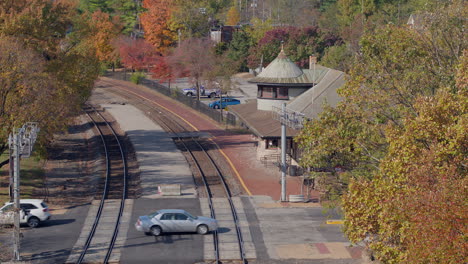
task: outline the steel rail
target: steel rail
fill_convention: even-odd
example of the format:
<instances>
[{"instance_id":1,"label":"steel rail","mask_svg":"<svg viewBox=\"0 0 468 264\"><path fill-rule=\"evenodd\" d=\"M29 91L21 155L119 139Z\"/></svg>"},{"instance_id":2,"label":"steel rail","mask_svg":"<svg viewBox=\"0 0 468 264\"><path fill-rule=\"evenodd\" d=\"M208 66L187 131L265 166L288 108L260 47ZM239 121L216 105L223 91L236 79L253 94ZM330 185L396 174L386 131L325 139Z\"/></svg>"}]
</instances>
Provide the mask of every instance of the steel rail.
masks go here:
<instances>
[{"instance_id":1,"label":"steel rail","mask_svg":"<svg viewBox=\"0 0 468 264\"><path fill-rule=\"evenodd\" d=\"M206 156L209 160L211 164L215 169L218 175L221 180L224 191L225 190L230 207L236 227L236 231L242 263L246 264L247 262L245 255L244 244L236 209L232 200L232 195L227 183L223 175L218 166L205 148L191 135L191 140L196 143ZM211 200L212 196L211 190L207 181L205 175L202 171L201 166L191 151L184 142L182 137L163 120L160 114L160 119L165 125L168 129L172 131L190 154L191 157L197 166L197 170L199 171L202 176L203 181L209 198L209 205L211 213L211 217L215 219L215 214L213 205ZM216 263L221 263L219 259L219 242L217 231L215 231L214 236L215 249L216 259ZM171 119L172 123L173 123L183 129L185 129L179 124Z\"/></svg>"},{"instance_id":2,"label":"steel rail","mask_svg":"<svg viewBox=\"0 0 468 264\"><path fill-rule=\"evenodd\" d=\"M112 238L106 255L104 261L104 263L108 263L109 260L117 238L123 212L125 205L125 201L127 194L127 172L126 159L124 154L122 145L121 144L118 136L114 129L109 124L105 119L100 113L96 111L97 114L104 120L114 136L119 147L120 153L122 159L123 169L123 186L122 199L121 199L119 212L116 225L115 226Z\"/></svg>"},{"instance_id":3,"label":"steel rail","mask_svg":"<svg viewBox=\"0 0 468 264\"><path fill-rule=\"evenodd\" d=\"M200 174L204 183L206 193L207 193L210 212L210 216L214 219L216 219L215 211L212 200L212 193L203 171L199 162L195 156L179 134L169 125L167 121L165 121L161 118L158 119L165 125L168 130L172 131L172 132L182 144L189 154L196 166L197 170ZM213 240L216 262L216 264L220 264L221 262L219 258L219 243L218 232L216 229L213 233ZM172 122L180 127L181 127L178 123ZM192 136L192 140L194 140L193 138Z\"/></svg>"},{"instance_id":4,"label":"steel rail","mask_svg":"<svg viewBox=\"0 0 468 264\"><path fill-rule=\"evenodd\" d=\"M80 264L82 263L93 238L99 222L102 212L104 206L104 202L108 193L109 189L110 171L110 163L109 152L106 141L105 142L104 134L101 129L97 124L96 120L86 111L85 112L88 116L96 128L98 129L101 140L103 144L106 160L106 176L104 186L104 190L99 206L97 214L90 232L88 236L82 251L78 259L77 263ZM123 163L124 173L124 188L118 218L108 250L106 254L104 263L107 263L109 259L115 243L118 233L118 229L120 224L120 220L123 212L126 195L126 187L127 175L126 162L120 141L114 130L106 119L93 107L89 105L93 112L97 113L111 130L118 144L122 159Z\"/></svg>"},{"instance_id":5,"label":"steel rail","mask_svg":"<svg viewBox=\"0 0 468 264\"><path fill-rule=\"evenodd\" d=\"M203 181L209 198L209 204L211 215L215 219L215 214L214 209L211 198L211 191L208 191L209 185L204 175L198 162L191 151L186 145L183 139L171 126L167 124L168 122L172 123L176 125L184 131L187 131L182 125L175 121L179 119L178 117L172 119L161 113L166 112L172 114L165 109L161 109L162 107L155 106L154 104L149 104L144 100L138 100L138 103L142 104L150 108L159 112L158 119L164 124L167 129L173 133L184 146L187 150L197 166L197 170L199 171L202 176ZM221 179L223 187L226 193L231 209L231 210L236 227L236 231L239 245L240 255L243 263L248 263L245 256L244 243L237 214L228 185L225 180L220 170L210 155L200 144L194 137L191 137L192 141L196 142L205 154L209 159L212 165L216 170L218 175ZM218 235L217 231L213 233L214 237L214 244L216 259L216 263L220 263L219 256L219 242ZM124 97L132 97L127 94L117 92L115 93L120 94ZM171 121L164 121L163 117Z\"/></svg>"},{"instance_id":6,"label":"steel rail","mask_svg":"<svg viewBox=\"0 0 468 264\"><path fill-rule=\"evenodd\" d=\"M213 159L198 141L195 140L195 141L203 151L210 161L211 163L218 173L219 178L220 177L223 184L224 189L228 197L228 200L231 208L231 212L233 216L235 223L239 247L242 263L247 263L247 261L245 256L244 243L241 231L238 217L236 209L232 200L232 197L231 192L227 183L224 177L219 168L216 164Z\"/></svg>"}]
</instances>

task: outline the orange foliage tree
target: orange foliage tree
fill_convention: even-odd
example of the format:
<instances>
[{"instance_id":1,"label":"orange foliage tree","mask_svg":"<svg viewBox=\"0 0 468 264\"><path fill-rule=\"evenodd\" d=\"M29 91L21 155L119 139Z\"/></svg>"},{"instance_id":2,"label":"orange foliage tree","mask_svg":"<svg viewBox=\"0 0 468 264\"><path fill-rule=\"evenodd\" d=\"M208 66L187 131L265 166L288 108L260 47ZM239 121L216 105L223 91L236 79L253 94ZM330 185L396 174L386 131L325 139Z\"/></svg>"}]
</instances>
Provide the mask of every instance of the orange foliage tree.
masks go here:
<instances>
[{"instance_id":1,"label":"orange foliage tree","mask_svg":"<svg viewBox=\"0 0 468 264\"><path fill-rule=\"evenodd\" d=\"M232 6L229 10L227 14L226 23L228 25L237 25L240 21L240 14L237 7L236 6Z\"/></svg>"},{"instance_id":2,"label":"orange foliage tree","mask_svg":"<svg viewBox=\"0 0 468 264\"><path fill-rule=\"evenodd\" d=\"M117 60L117 54L113 45L112 44L115 39L119 34L123 27L117 17L112 18L109 14L98 10L91 15L91 19L90 24L92 34L89 40L91 45L95 48L97 57L100 61L109 62Z\"/></svg>"},{"instance_id":3,"label":"orange foliage tree","mask_svg":"<svg viewBox=\"0 0 468 264\"><path fill-rule=\"evenodd\" d=\"M141 14L141 23L145 32L145 39L150 43L156 47L159 52L163 52L170 46L174 44L177 36L175 32L171 31L169 26L169 22L171 17L172 9L173 5L171 0L143 0L143 7L147 10Z\"/></svg>"}]
</instances>

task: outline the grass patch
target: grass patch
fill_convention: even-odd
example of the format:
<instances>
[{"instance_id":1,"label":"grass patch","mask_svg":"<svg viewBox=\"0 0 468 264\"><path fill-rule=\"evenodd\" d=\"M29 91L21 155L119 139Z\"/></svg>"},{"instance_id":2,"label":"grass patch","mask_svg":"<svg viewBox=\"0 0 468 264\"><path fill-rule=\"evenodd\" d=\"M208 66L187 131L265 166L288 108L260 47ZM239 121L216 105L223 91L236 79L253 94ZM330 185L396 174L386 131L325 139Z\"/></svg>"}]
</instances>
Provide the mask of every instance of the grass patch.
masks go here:
<instances>
[{"instance_id":1,"label":"grass patch","mask_svg":"<svg viewBox=\"0 0 468 264\"><path fill-rule=\"evenodd\" d=\"M29 158L22 158L20 164L20 198L25 199L33 197L35 190L43 188L45 177L44 164L44 160L41 160L34 155ZM0 170L0 205L2 205L9 200L9 165L4 165ZM0 160L2 161L8 158L8 154L4 154L0 156Z\"/></svg>"}]
</instances>

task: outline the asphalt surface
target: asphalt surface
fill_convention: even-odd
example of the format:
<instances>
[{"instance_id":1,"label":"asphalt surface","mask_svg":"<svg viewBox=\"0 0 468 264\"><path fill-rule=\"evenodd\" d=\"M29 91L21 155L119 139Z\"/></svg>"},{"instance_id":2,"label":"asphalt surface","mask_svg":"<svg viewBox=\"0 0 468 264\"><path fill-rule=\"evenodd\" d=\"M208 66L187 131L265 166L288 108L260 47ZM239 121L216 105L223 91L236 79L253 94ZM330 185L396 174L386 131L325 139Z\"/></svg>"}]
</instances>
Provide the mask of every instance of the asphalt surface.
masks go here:
<instances>
[{"instance_id":1,"label":"asphalt surface","mask_svg":"<svg viewBox=\"0 0 468 264\"><path fill-rule=\"evenodd\" d=\"M121 263L163 263L186 264L191 264L203 261L203 236L195 233L165 234L158 237L150 236L136 230L134 224L137 220L139 216L146 215L160 209L183 209L194 215L201 216L201 212L199 200L190 198L183 199L177 198L173 199L169 198L164 198L160 199L141 199L135 200L131 220L131 226L128 231L126 243L122 251Z\"/></svg>"},{"instance_id":2,"label":"asphalt surface","mask_svg":"<svg viewBox=\"0 0 468 264\"><path fill-rule=\"evenodd\" d=\"M85 218L82 215L86 215L90 205L84 205L69 209L63 214L53 215L49 221L44 222L37 228L32 229L25 227L21 230L23 237L21 240L21 247L20 252L23 260L35 263L47 264L52 263L64 263L67 259L69 254L79 235Z\"/></svg>"}]
</instances>

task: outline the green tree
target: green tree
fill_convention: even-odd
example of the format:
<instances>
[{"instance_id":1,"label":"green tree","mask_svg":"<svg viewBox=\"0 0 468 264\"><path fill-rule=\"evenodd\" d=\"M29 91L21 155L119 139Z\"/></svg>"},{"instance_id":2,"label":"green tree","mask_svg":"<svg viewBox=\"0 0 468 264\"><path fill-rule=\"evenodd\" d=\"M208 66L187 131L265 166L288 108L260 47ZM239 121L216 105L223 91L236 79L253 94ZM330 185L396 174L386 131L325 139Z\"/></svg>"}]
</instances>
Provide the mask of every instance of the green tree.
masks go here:
<instances>
[{"instance_id":1,"label":"green tree","mask_svg":"<svg viewBox=\"0 0 468 264\"><path fill-rule=\"evenodd\" d=\"M190 1L180 0L175 0L174 11L173 9L171 20L172 30L176 31L181 29L182 39L190 38L194 38L207 37L209 31L211 26L209 20L210 17L214 17L213 9L208 8L208 3L203 0Z\"/></svg>"},{"instance_id":2,"label":"green tree","mask_svg":"<svg viewBox=\"0 0 468 264\"><path fill-rule=\"evenodd\" d=\"M238 31L233 34L233 39L229 44L228 49L226 53L229 58L234 61L239 61L239 67L237 70L243 71L247 71L247 58L249 54L249 50L252 44L252 40L247 32L243 31Z\"/></svg>"},{"instance_id":3,"label":"green tree","mask_svg":"<svg viewBox=\"0 0 468 264\"><path fill-rule=\"evenodd\" d=\"M254 43L258 43L265 35L265 33L273 29L272 22L271 18L264 21L263 21L257 18L253 18L251 21L252 25L251 27L247 27L246 30L248 32L252 39Z\"/></svg>"},{"instance_id":4,"label":"green tree","mask_svg":"<svg viewBox=\"0 0 468 264\"><path fill-rule=\"evenodd\" d=\"M320 64L327 67L345 72L349 72L353 58L353 54L348 48L346 44L337 46L333 46L326 48L323 56L321 60L320 59Z\"/></svg>"}]
</instances>

